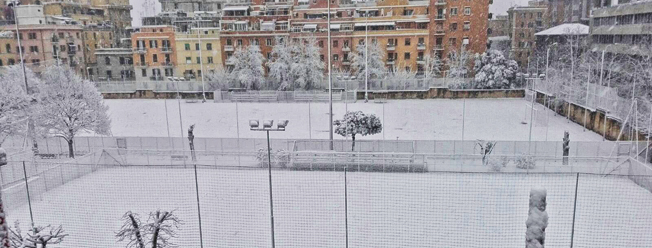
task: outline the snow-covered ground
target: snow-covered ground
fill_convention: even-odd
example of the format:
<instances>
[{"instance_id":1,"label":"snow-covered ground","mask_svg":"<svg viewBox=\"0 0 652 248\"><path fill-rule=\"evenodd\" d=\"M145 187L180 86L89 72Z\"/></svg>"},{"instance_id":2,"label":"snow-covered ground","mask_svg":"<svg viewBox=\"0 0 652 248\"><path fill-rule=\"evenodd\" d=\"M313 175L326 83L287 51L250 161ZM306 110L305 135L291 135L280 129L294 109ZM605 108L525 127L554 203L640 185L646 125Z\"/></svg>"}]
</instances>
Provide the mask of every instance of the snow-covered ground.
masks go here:
<instances>
[{"instance_id":1,"label":"snow-covered ground","mask_svg":"<svg viewBox=\"0 0 652 248\"><path fill-rule=\"evenodd\" d=\"M528 195L531 187L542 186L548 190L547 209L550 219L546 234L546 247L569 247L572 228L576 174L486 174L433 173L421 174L380 173L348 173L348 222L349 246L357 247L522 247L525 239L525 222L528 212ZM104 169L72 181L45 194L33 196L34 219L37 225L61 224L69 235L59 247L124 247L125 243L117 244L114 236L121 226L121 216L127 211L139 212L145 221L146 213L157 210L175 210L184 223L173 242L183 247L199 247L199 230L193 169L189 168L155 167L121 167ZM204 247L270 247L269 200L267 170L250 170L202 168L198 172ZM345 247L344 176L342 172L273 171L276 247ZM648 247L652 240L650 225L652 221L652 194L626 178L580 175L574 237L575 247ZM9 224L20 219L25 228L29 222L28 206L8 210Z\"/></svg>"},{"instance_id":2,"label":"snow-covered ground","mask_svg":"<svg viewBox=\"0 0 652 248\"><path fill-rule=\"evenodd\" d=\"M199 137L246 138L264 138L265 134L261 132L253 132L249 130L248 121L254 119L288 119L290 122L286 132L270 134L271 138L304 139L329 139L328 103L189 103L181 100L181 114L184 128L180 129L179 106L177 100L106 100L112 122L112 135L120 136L167 137L169 124L169 135L175 137L186 136L189 124L196 124L195 135ZM390 101L386 104L357 102L358 103L334 103L334 119L342 118L346 110L351 111L361 110L369 114L375 114L383 120L384 132L373 136L367 136L362 139L415 140L471 140L480 139L506 141L528 141L530 126L521 122L530 120L528 102L522 99L477 99L457 100L437 99L435 100L410 100ZM532 137L533 141L562 141L564 131L570 131L571 141L603 141L601 136L567 120L564 116L557 116L551 111L546 111L541 105L537 105ZM344 138L336 135L339 140Z\"/></svg>"}]
</instances>

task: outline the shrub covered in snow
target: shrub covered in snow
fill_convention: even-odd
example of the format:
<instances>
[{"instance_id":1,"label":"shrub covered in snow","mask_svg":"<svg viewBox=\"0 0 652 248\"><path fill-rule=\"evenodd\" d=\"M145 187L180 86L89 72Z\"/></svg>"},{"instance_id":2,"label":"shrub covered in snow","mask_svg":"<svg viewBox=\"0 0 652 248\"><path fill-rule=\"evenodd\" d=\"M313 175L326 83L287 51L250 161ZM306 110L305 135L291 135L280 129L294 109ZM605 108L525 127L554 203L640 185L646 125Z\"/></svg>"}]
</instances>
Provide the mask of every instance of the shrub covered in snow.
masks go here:
<instances>
[{"instance_id":1,"label":"shrub covered in snow","mask_svg":"<svg viewBox=\"0 0 652 248\"><path fill-rule=\"evenodd\" d=\"M526 248L543 248L545 243L545 231L547 227L548 223L548 216L546 210L547 203L546 202L547 193L545 189L541 188L535 188L530 191L529 207L528 218L526 222L527 231L526 232Z\"/></svg>"},{"instance_id":2,"label":"shrub covered in snow","mask_svg":"<svg viewBox=\"0 0 652 248\"><path fill-rule=\"evenodd\" d=\"M525 155L520 155L514 161L517 168L522 169L534 169L536 166L536 161L534 157L533 156Z\"/></svg>"},{"instance_id":3,"label":"shrub covered in snow","mask_svg":"<svg viewBox=\"0 0 652 248\"><path fill-rule=\"evenodd\" d=\"M49 226L36 226L30 229L24 236L21 230L17 220L13 229L10 229L10 237L11 247L20 248L38 248L40 247L45 248L49 245L54 245L62 243L64 238L69 234L65 234L61 226L55 227Z\"/></svg>"},{"instance_id":4,"label":"shrub covered in snow","mask_svg":"<svg viewBox=\"0 0 652 248\"><path fill-rule=\"evenodd\" d=\"M286 168L288 165L290 161L290 153L282 149L275 152L271 150L272 160L272 166L277 167ZM257 151L256 156L256 160L257 160L260 167L264 167L264 168L268 167L269 160L268 159L268 153L266 149L262 148L261 148Z\"/></svg>"},{"instance_id":5,"label":"shrub covered in snow","mask_svg":"<svg viewBox=\"0 0 652 248\"><path fill-rule=\"evenodd\" d=\"M516 74L518 70L518 65L516 61L507 59L500 51L494 50L489 50L480 56L476 56L475 67L474 65L475 78L472 84L474 89L509 89L515 87L516 79Z\"/></svg>"}]
</instances>

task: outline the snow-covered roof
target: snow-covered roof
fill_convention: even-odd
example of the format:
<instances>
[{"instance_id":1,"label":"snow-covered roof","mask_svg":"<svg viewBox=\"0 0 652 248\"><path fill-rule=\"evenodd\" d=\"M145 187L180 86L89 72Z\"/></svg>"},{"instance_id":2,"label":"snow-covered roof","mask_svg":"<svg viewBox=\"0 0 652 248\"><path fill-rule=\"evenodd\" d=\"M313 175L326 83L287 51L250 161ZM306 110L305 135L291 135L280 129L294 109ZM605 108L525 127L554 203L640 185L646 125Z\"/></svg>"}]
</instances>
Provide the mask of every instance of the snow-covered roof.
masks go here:
<instances>
[{"instance_id":1,"label":"snow-covered roof","mask_svg":"<svg viewBox=\"0 0 652 248\"><path fill-rule=\"evenodd\" d=\"M489 37L488 40L491 41L509 41L510 39L510 37L508 36L498 36L494 37Z\"/></svg>"},{"instance_id":2,"label":"snow-covered roof","mask_svg":"<svg viewBox=\"0 0 652 248\"><path fill-rule=\"evenodd\" d=\"M395 22L374 22L368 23L362 22L364 23L355 23L355 27L374 26L394 26L395 24Z\"/></svg>"},{"instance_id":3,"label":"snow-covered roof","mask_svg":"<svg viewBox=\"0 0 652 248\"><path fill-rule=\"evenodd\" d=\"M249 9L249 6L231 6L223 8L223 11L245 11Z\"/></svg>"},{"instance_id":4,"label":"snow-covered roof","mask_svg":"<svg viewBox=\"0 0 652 248\"><path fill-rule=\"evenodd\" d=\"M535 36L544 36L565 35L571 34L578 35L588 35L589 33L589 26L578 23L565 23L567 24L562 24L542 31L535 34Z\"/></svg>"}]
</instances>

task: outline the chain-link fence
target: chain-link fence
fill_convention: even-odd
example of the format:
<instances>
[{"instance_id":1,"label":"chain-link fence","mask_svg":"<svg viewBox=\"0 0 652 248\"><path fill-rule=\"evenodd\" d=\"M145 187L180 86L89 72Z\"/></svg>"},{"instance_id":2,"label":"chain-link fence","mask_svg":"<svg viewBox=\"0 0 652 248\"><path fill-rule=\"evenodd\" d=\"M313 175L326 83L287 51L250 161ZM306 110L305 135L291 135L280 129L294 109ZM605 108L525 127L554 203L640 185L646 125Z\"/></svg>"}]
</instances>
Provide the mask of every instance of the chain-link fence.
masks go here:
<instances>
[{"instance_id":1,"label":"chain-link fence","mask_svg":"<svg viewBox=\"0 0 652 248\"><path fill-rule=\"evenodd\" d=\"M270 247L273 238L277 247L438 247L522 247L528 210L528 197L531 188L541 186L547 189L549 222L546 232L546 245L555 247L596 247L647 247L652 239L652 213L648 210L652 201L652 170L646 165L625 156L610 161L614 168L604 173L589 173L567 170L553 173L535 169L544 166L538 163L531 170L518 168L516 162L511 162L499 172L481 163L481 156L428 167L428 173L398 173L366 172L350 164L347 169L336 167L332 170L285 167L273 167L271 171L260 164L237 166L234 162L215 165L203 159L209 154L198 154L197 166L190 160L176 164L132 165L130 155L134 150L102 150L64 163L19 162L10 164L23 172L11 180L3 181L2 195L9 222L20 221L23 227L29 226L32 218L36 226L61 225L68 235L58 247L111 247L126 246L114 237L123 223L121 217L128 211L139 214L144 223L152 210L173 211L183 222L171 242L183 247L236 247ZM347 158L356 160L372 159L374 153L349 153ZM152 157L183 156L183 153L170 154L152 153ZM579 166L581 158L575 158L567 167ZM582 166L601 167L599 162L592 161ZM274 213L273 235L270 210ZM432 155L435 161L446 159ZM556 167L563 167L563 161L558 161ZM451 169L454 164L461 170Z\"/></svg>"}]
</instances>

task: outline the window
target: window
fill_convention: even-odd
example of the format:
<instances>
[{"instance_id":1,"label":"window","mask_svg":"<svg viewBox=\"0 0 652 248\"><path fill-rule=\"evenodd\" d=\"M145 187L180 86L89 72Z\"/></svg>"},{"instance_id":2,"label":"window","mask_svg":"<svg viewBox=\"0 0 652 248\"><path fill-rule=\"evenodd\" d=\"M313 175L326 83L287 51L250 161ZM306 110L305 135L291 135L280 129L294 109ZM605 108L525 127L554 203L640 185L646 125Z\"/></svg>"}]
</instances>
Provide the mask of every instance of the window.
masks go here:
<instances>
[{"instance_id":1,"label":"window","mask_svg":"<svg viewBox=\"0 0 652 248\"><path fill-rule=\"evenodd\" d=\"M407 52L405 53L404 54L404 59L406 60L410 60L410 54L411 53Z\"/></svg>"},{"instance_id":2,"label":"window","mask_svg":"<svg viewBox=\"0 0 652 248\"><path fill-rule=\"evenodd\" d=\"M412 16L414 12L414 10L410 9L404 9L403 14L405 16Z\"/></svg>"},{"instance_id":3,"label":"window","mask_svg":"<svg viewBox=\"0 0 652 248\"><path fill-rule=\"evenodd\" d=\"M405 38L405 43L404 41L405 46L410 46L411 44L411 39L409 38Z\"/></svg>"},{"instance_id":4,"label":"window","mask_svg":"<svg viewBox=\"0 0 652 248\"><path fill-rule=\"evenodd\" d=\"M153 54L153 61L154 63L158 62L158 58L157 54Z\"/></svg>"},{"instance_id":5,"label":"window","mask_svg":"<svg viewBox=\"0 0 652 248\"><path fill-rule=\"evenodd\" d=\"M338 47L339 43L339 41L338 40L334 40L333 43L333 47ZM346 45L346 40L345 43Z\"/></svg>"},{"instance_id":6,"label":"window","mask_svg":"<svg viewBox=\"0 0 652 248\"><path fill-rule=\"evenodd\" d=\"M190 50L190 44L186 43L184 47L185 50L188 51Z\"/></svg>"},{"instance_id":7,"label":"window","mask_svg":"<svg viewBox=\"0 0 652 248\"><path fill-rule=\"evenodd\" d=\"M28 33L28 39L32 40L36 39L36 33Z\"/></svg>"},{"instance_id":8,"label":"window","mask_svg":"<svg viewBox=\"0 0 652 248\"><path fill-rule=\"evenodd\" d=\"M456 45L456 38L449 38L449 45L454 46Z\"/></svg>"},{"instance_id":9,"label":"window","mask_svg":"<svg viewBox=\"0 0 652 248\"><path fill-rule=\"evenodd\" d=\"M38 53L38 46L31 46L29 47L30 51L30 52L34 53Z\"/></svg>"},{"instance_id":10,"label":"window","mask_svg":"<svg viewBox=\"0 0 652 248\"><path fill-rule=\"evenodd\" d=\"M324 55L320 55L320 61L322 61L323 63L324 59Z\"/></svg>"},{"instance_id":11,"label":"window","mask_svg":"<svg viewBox=\"0 0 652 248\"><path fill-rule=\"evenodd\" d=\"M173 71L173 69L169 68L167 69L165 69L165 76L174 76Z\"/></svg>"},{"instance_id":12,"label":"window","mask_svg":"<svg viewBox=\"0 0 652 248\"><path fill-rule=\"evenodd\" d=\"M0 66L3 66L3 62L0 58Z\"/></svg>"},{"instance_id":13,"label":"window","mask_svg":"<svg viewBox=\"0 0 652 248\"><path fill-rule=\"evenodd\" d=\"M207 57L207 60L208 64L213 64L214 62L213 57Z\"/></svg>"},{"instance_id":14,"label":"window","mask_svg":"<svg viewBox=\"0 0 652 248\"><path fill-rule=\"evenodd\" d=\"M106 72L107 78L110 78L108 79L112 78L112 71L111 70L107 70Z\"/></svg>"},{"instance_id":15,"label":"window","mask_svg":"<svg viewBox=\"0 0 652 248\"><path fill-rule=\"evenodd\" d=\"M158 44L157 40L151 40L149 41L150 45L150 48L158 48Z\"/></svg>"},{"instance_id":16,"label":"window","mask_svg":"<svg viewBox=\"0 0 652 248\"><path fill-rule=\"evenodd\" d=\"M425 38L421 37L419 38L418 39L418 44L422 45L425 44Z\"/></svg>"},{"instance_id":17,"label":"window","mask_svg":"<svg viewBox=\"0 0 652 248\"><path fill-rule=\"evenodd\" d=\"M59 32L58 35L60 39L63 39L64 37L64 33L63 32Z\"/></svg>"},{"instance_id":18,"label":"window","mask_svg":"<svg viewBox=\"0 0 652 248\"><path fill-rule=\"evenodd\" d=\"M272 46L272 39L268 39L270 38L266 39L266 45L268 46Z\"/></svg>"},{"instance_id":19,"label":"window","mask_svg":"<svg viewBox=\"0 0 652 248\"><path fill-rule=\"evenodd\" d=\"M318 43L320 48L323 48L324 44L323 40L320 40Z\"/></svg>"},{"instance_id":20,"label":"window","mask_svg":"<svg viewBox=\"0 0 652 248\"><path fill-rule=\"evenodd\" d=\"M14 65L15 64L15 60L10 58L10 60L9 58L7 64L10 65Z\"/></svg>"},{"instance_id":21,"label":"window","mask_svg":"<svg viewBox=\"0 0 652 248\"><path fill-rule=\"evenodd\" d=\"M105 57L104 61L105 59L105 65L111 65L111 62L109 57Z\"/></svg>"},{"instance_id":22,"label":"window","mask_svg":"<svg viewBox=\"0 0 652 248\"><path fill-rule=\"evenodd\" d=\"M267 59L270 60L272 59L272 55L269 51L266 56Z\"/></svg>"},{"instance_id":23,"label":"window","mask_svg":"<svg viewBox=\"0 0 652 248\"><path fill-rule=\"evenodd\" d=\"M146 69L141 69L141 73L142 77L147 77L147 73Z\"/></svg>"},{"instance_id":24,"label":"window","mask_svg":"<svg viewBox=\"0 0 652 248\"><path fill-rule=\"evenodd\" d=\"M206 50L207 50L211 51L212 49L212 43L207 43L206 46Z\"/></svg>"},{"instance_id":25,"label":"window","mask_svg":"<svg viewBox=\"0 0 652 248\"><path fill-rule=\"evenodd\" d=\"M457 29L457 23L451 23L450 26L450 31L456 31Z\"/></svg>"},{"instance_id":26,"label":"window","mask_svg":"<svg viewBox=\"0 0 652 248\"><path fill-rule=\"evenodd\" d=\"M465 7L464 10L464 15L471 15L471 7Z\"/></svg>"},{"instance_id":27,"label":"window","mask_svg":"<svg viewBox=\"0 0 652 248\"><path fill-rule=\"evenodd\" d=\"M457 16L458 14L458 9L456 6L455 8L451 8L450 11L450 16Z\"/></svg>"},{"instance_id":28,"label":"window","mask_svg":"<svg viewBox=\"0 0 652 248\"><path fill-rule=\"evenodd\" d=\"M40 66L40 60L38 59L33 59L31 60L32 64L32 65L36 66Z\"/></svg>"},{"instance_id":29,"label":"window","mask_svg":"<svg viewBox=\"0 0 652 248\"><path fill-rule=\"evenodd\" d=\"M333 57L333 61L338 61L339 59L339 55L338 54L334 54Z\"/></svg>"},{"instance_id":30,"label":"window","mask_svg":"<svg viewBox=\"0 0 652 248\"><path fill-rule=\"evenodd\" d=\"M470 22L469 21L465 21L467 22L464 22L463 30L465 31L469 31L471 26Z\"/></svg>"},{"instance_id":31,"label":"window","mask_svg":"<svg viewBox=\"0 0 652 248\"><path fill-rule=\"evenodd\" d=\"M201 58L200 57L196 57L196 60L197 64L201 64Z\"/></svg>"},{"instance_id":32,"label":"window","mask_svg":"<svg viewBox=\"0 0 652 248\"><path fill-rule=\"evenodd\" d=\"M243 42L243 40L242 39L238 39L237 41L236 39L236 45L238 46L242 46Z\"/></svg>"},{"instance_id":33,"label":"window","mask_svg":"<svg viewBox=\"0 0 652 248\"><path fill-rule=\"evenodd\" d=\"M232 46L230 45L234 45L233 44L231 39L227 39L226 44L227 45Z\"/></svg>"},{"instance_id":34,"label":"window","mask_svg":"<svg viewBox=\"0 0 652 248\"><path fill-rule=\"evenodd\" d=\"M192 64L192 58L190 57L186 57L186 64Z\"/></svg>"},{"instance_id":35,"label":"window","mask_svg":"<svg viewBox=\"0 0 652 248\"><path fill-rule=\"evenodd\" d=\"M195 50L198 51L200 50L200 46L199 43L196 43L195 46Z\"/></svg>"},{"instance_id":36,"label":"window","mask_svg":"<svg viewBox=\"0 0 652 248\"><path fill-rule=\"evenodd\" d=\"M9 53L11 53L11 45L10 44L6 44L5 49L6 47L6 52Z\"/></svg>"}]
</instances>

